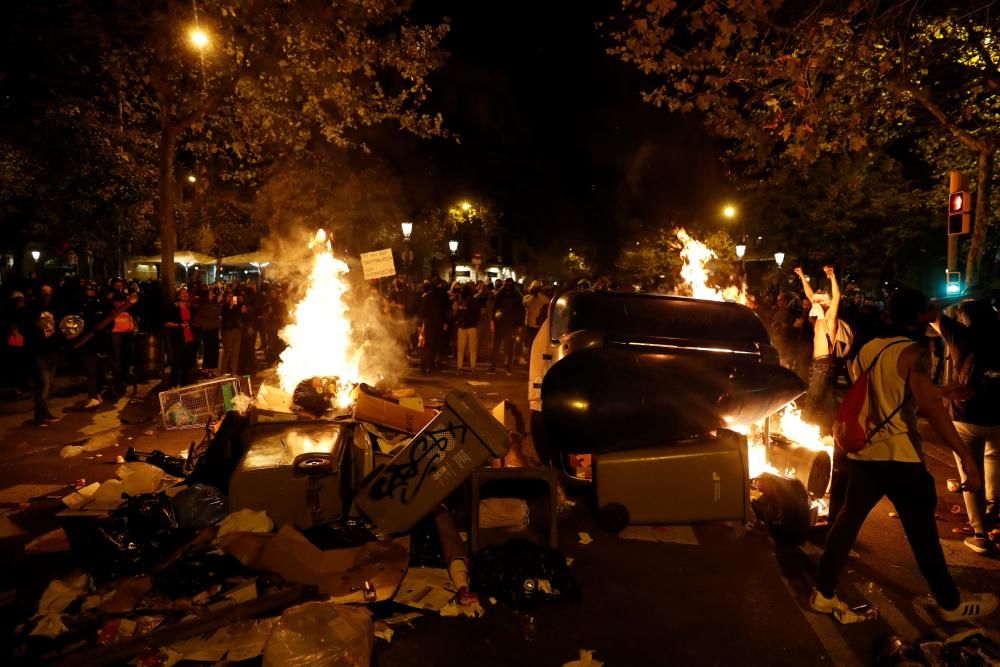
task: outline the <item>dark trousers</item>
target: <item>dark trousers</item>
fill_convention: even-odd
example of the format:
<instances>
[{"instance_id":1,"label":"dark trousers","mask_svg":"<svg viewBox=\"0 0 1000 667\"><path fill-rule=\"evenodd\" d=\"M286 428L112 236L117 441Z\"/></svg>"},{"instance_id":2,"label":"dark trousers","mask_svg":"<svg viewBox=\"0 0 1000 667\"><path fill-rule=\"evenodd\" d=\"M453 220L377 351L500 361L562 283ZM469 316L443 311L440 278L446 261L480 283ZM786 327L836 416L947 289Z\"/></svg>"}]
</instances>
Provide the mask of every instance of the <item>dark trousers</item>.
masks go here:
<instances>
[{"instance_id":1,"label":"dark trousers","mask_svg":"<svg viewBox=\"0 0 1000 667\"><path fill-rule=\"evenodd\" d=\"M33 357L34 385L34 418L39 421L49 414L47 404L51 391L57 364L57 355L52 354L48 355L37 355Z\"/></svg>"},{"instance_id":2,"label":"dark trousers","mask_svg":"<svg viewBox=\"0 0 1000 667\"><path fill-rule=\"evenodd\" d=\"M188 342L175 340L171 348L171 360L170 383L172 387L177 387L185 385L189 382L190 372L196 363L197 341Z\"/></svg>"},{"instance_id":3,"label":"dark trousers","mask_svg":"<svg viewBox=\"0 0 1000 667\"><path fill-rule=\"evenodd\" d=\"M116 392L123 392L131 377L131 368L133 360L134 337L132 333L111 333L111 360L113 383Z\"/></svg>"},{"instance_id":4,"label":"dark trousers","mask_svg":"<svg viewBox=\"0 0 1000 667\"><path fill-rule=\"evenodd\" d=\"M851 461L851 472L844 506L832 525L819 566L817 588L826 598L835 595L837 581L864 521L883 496L887 496L894 505L921 571L939 605L946 609L953 609L960 603L958 590L947 568L939 538L934 514L936 506L936 493L933 478L922 463Z\"/></svg>"},{"instance_id":5,"label":"dark trousers","mask_svg":"<svg viewBox=\"0 0 1000 667\"><path fill-rule=\"evenodd\" d=\"M197 335L203 346L203 354L202 369L216 369L219 364L219 351L220 333L219 329L197 329Z\"/></svg>"},{"instance_id":6,"label":"dark trousers","mask_svg":"<svg viewBox=\"0 0 1000 667\"><path fill-rule=\"evenodd\" d=\"M497 364L500 347L503 346L505 354L505 367L507 371L512 370L514 354L514 341L513 336L516 326L506 323L497 322L495 326L492 347L490 369L495 371Z\"/></svg>"},{"instance_id":7,"label":"dark trousers","mask_svg":"<svg viewBox=\"0 0 1000 667\"><path fill-rule=\"evenodd\" d=\"M425 323L424 328L424 346L421 350L421 370L424 372L430 372L436 369L438 357L443 336L442 324L433 324Z\"/></svg>"},{"instance_id":8,"label":"dark trousers","mask_svg":"<svg viewBox=\"0 0 1000 667\"><path fill-rule=\"evenodd\" d=\"M88 343L81 351L80 361L86 378L85 384L87 393L89 398L99 398L100 393L103 383L104 365L98 351L94 349Z\"/></svg>"}]
</instances>

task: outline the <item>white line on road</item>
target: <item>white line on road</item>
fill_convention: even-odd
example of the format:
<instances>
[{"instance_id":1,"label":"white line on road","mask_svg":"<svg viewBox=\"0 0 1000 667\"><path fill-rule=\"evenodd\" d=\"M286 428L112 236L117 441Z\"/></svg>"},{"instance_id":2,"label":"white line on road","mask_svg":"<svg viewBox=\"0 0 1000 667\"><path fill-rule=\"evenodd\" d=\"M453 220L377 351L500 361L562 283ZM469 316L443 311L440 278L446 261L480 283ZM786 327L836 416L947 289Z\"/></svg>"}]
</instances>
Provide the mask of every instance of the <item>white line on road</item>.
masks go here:
<instances>
[{"instance_id":1,"label":"white line on road","mask_svg":"<svg viewBox=\"0 0 1000 667\"><path fill-rule=\"evenodd\" d=\"M903 637L909 641L915 641L923 635L902 613L892 602L877 585L863 578L854 586L862 596L878 609L880 618L890 625L896 634Z\"/></svg>"},{"instance_id":2,"label":"white line on road","mask_svg":"<svg viewBox=\"0 0 1000 667\"><path fill-rule=\"evenodd\" d=\"M817 613L803 607L799 602L794 591L786 578L781 576L781 580L795 607L799 609L805 620L810 626L834 665L838 667L859 667L863 664L851 649L835 627L832 616Z\"/></svg>"}]
</instances>

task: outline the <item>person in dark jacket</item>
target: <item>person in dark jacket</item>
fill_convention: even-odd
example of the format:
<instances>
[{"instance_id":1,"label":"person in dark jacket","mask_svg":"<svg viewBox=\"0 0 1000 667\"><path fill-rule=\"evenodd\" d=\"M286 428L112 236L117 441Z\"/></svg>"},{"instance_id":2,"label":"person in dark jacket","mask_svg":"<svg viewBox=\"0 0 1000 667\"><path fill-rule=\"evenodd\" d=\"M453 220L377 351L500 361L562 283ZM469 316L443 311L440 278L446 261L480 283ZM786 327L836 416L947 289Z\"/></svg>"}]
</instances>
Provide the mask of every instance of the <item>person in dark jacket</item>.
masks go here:
<instances>
[{"instance_id":1,"label":"person in dark jacket","mask_svg":"<svg viewBox=\"0 0 1000 667\"><path fill-rule=\"evenodd\" d=\"M83 407L88 410L93 410L100 406L101 402L100 396L105 372L105 363L110 352L110 335L104 319L109 315L111 307L107 300L98 295L97 285L89 281L85 287L85 294L81 314L86 325L83 335L92 334L89 339L81 340L79 347L79 358L86 376L86 386L88 398Z\"/></svg>"},{"instance_id":2,"label":"person in dark jacket","mask_svg":"<svg viewBox=\"0 0 1000 667\"><path fill-rule=\"evenodd\" d=\"M167 315L165 326L170 337L170 356L171 364L170 383L172 387L178 387L188 383L190 372L196 362L197 340L191 325L193 314L190 302L189 290L185 287L181 287L177 293L177 301L171 307Z\"/></svg>"},{"instance_id":3,"label":"person in dark jacket","mask_svg":"<svg viewBox=\"0 0 1000 667\"><path fill-rule=\"evenodd\" d=\"M219 350L221 321L222 295L218 289L213 290L203 289L195 306L192 326L203 348L202 371L205 375L214 376L219 366Z\"/></svg>"},{"instance_id":4,"label":"person in dark jacket","mask_svg":"<svg viewBox=\"0 0 1000 667\"><path fill-rule=\"evenodd\" d=\"M219 369L220 375L238 375L240 355L242 340L242 314L238 295L228 291L224 294L221 315L222 349L222 357Z\"/></svg>"},{"instance_id":5,"label":"person in dark jacket","mask_svg":"<svg viewBox=\"0 0 1000 667\"><path fill-rule=\"evenodd\" d=\"M424 343L421 352L421 371L425 374L437 369L437 360L441 342L446 330L450 307L450 303L447 287L444 281L439 278L435 278L423 295L419 306L418 315L422 322Z\"/></svg>"},{"instance_id":6,"label":"person in dark jacket","mask_svg":"<svg viewBox=\"0 0 1000 667\"><path fill-rule=\"evenodd\" d=\"M524 312L523 299L511 278L507 278L496 294L493 316L493 339L490 368L490 372L495 372L500 349L502 345L506 356L505 369L508 373L512 370L514 355L514 336L524 320Z\"/></svg>"},{"instance_id":7,"label":"person in dark jacket","mask_svg":"<svg viewBox=\"0 0 1000 667\"><path fill-rule=\"evenodd\" d=\"M25 333L26 341L30 353L34 380L34 423L38 426L45 427L61 419L49 411L47 403L50 394L58 360L58 353L64 340L57 327L57 314L51 306L53 290L50 285L42 285L41 290L41 299L32 306L31 324Z\"/></svg>"},{"instance_id":8,"label":"person in dark jacket","mask_svg":"<svg viewBox=\"0 0 1000 667\"><path fill-rule=\"evenodd\" d=\"M478 358L478 328L480 320L482 307L474 292L471 284L467 283L461 287L460 295L456 303L455 314L455 320L457 328L457 369L461 372L466 350L468 347L470 359L470 368L475 371Z\"/></svg>"}]
</instances>

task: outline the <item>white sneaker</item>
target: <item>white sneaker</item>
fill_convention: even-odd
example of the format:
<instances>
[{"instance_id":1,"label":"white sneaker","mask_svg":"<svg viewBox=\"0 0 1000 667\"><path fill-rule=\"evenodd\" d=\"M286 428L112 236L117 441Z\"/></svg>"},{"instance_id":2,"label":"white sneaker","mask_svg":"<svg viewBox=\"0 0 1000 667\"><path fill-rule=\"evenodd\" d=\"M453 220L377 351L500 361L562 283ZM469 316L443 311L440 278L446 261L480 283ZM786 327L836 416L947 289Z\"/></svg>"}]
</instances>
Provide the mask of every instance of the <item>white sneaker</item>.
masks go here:
<instances>
[{"instance_id":1,"label":"white sneaker","mask_svg":"<svg viewBox=\"0 0 1000 667\"><path fill-rule=\"evenodd\" d=\"M88 410L96 408L101 405L102 401L98 398L91 398L84 404L83 408Z\"/></svg>"},{"instance_id":2,"label":"white sneaker","mask_svg":"<svg viewBox=\"0 0 1000 667\"><path fill-rule=\"evenodd\" d=\"M940 609L940 615L945 621L952 622L988 615L995 611L1000 603L996 595L987 593L970 593L961 595L959 605L953 610Z\"/></svg>"},{"instance_id":3,"label":"white sneaker","mask_svg":"<svg viewBox=\"0 0 1000 667\"><path fill-rule=\"evenodd\" d=\"M849 606L835 595L831 598L826 597L815 588L810 597L809 603L811 608L815 611L826 614L833 614L839 611L842 613L849 610Z\"/></svg>"}]
</instances>

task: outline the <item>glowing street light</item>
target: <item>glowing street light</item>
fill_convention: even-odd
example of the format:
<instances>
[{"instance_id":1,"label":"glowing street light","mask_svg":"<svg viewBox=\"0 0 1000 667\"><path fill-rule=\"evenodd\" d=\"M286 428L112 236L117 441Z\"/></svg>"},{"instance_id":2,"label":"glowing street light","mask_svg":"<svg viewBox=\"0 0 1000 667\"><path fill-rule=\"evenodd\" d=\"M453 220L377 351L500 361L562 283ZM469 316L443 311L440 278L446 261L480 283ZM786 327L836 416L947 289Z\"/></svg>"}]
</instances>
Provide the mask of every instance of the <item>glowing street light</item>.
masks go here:
<instances>
[{"instance_id":1,"label":"glowing street light","mask_svg":"<svg viewBox=\"0 0 1000 667\"><path fill-rule=\"evenodd\" d=\"M469 212L472 207L471 203L467 201L463 201L460 205L460 209L461 208L463 212Z\"/></svg>"},{"instance_id":2,"label":"glowing street light","mask_svg":"<svg viewBox=\"0 0 1000 667\"><path fill-rule=\"evenodd\" d=\"M187 179L189 183L195 183L197 179L195 175L191 174L187 176Z\"/></svg>"},{"instance_id":3,"label":"glowing street light","mask_svg":"<svg viewBox=\"0 0 1000 667\"><path fill-rule=\"evenodd\" d=\"M35 262L38 262L40 258L41 253L37 250L33 250L30 254Z\"/></svg>"},{"instance_id":4,"label":"glowing street light","mask_svg":"<svg viewBox=\"0 0 1000 667\"><path fill-rule=\"evenodd\" d=\"M194 27L189 33L189 38L191 43L196 49L201 50L205 49L209 43L209 38L207 33L199 27Z\"/></svg>"},{"instance_id":5,"label":"glowing street light","mask_svg":"<svg viewBox=\"0 0 1000 667\"><path fill-rule=\"evenodd\" d=\"M742 243L735 245L736 255L738 259L742 260L745 254L746 250L746 245Z\"/></svg>"},{"instance_id":6,"label":"glowing street light","mask_svg":"<svg viewBox=\"0 0 1000 667\"><path fill-rule=\"evenodd\" d=\"M731 220L735 218L737 214L736 208L732 205L726 205L722 211L723 216L728 219Z\"/></svg>"},{"instance_id":7,"label":"glowing street light","mask_svg":"<svg viewBox=\"0 0 1000 667\"><path fill-rule=\"evenodd\" d=\"M409 241L410 237L412 233L413 223L408 221L406 221L401 223L401 228L403 236L406 241Z\"/></svg>"},{"instance_id":8,"label":"glowing street light","mask_svg":"<svg viewBox=\"0 0 1000 667\"><path fill-rule=\"evenodd\" d=\"M779 268L781 267L785 258L785 253L781 252L775 252L774 255L774 259L776 263Z\"/></svg>"},{"instance_id":9,"label":"glowing street light","mask_svg":"<svg viewBox=\"0 0 1000 667\"><path fill-rule=\"evenodd\" d=\"M451 240L448 242L448 246L452 254L453 254L457 253L459 242L456 240Z\"/></svg>"}]
</instances>

